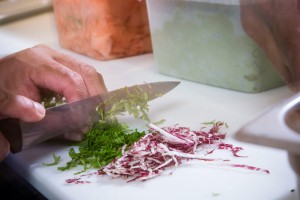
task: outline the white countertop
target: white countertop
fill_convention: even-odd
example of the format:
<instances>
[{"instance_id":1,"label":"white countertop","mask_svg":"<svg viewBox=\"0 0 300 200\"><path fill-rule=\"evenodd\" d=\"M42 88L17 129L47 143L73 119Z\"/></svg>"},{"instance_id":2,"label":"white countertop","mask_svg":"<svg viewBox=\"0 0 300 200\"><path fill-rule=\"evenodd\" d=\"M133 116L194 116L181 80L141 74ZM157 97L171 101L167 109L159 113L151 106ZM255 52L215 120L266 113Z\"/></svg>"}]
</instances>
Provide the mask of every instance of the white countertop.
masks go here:
<instances>
[{"instance_id":1,"label":"white countertop","mask_svg":"<svg viewBox=\"0 0 300 200\"><path fill-rule=\"evenodd\" d=\"M209 199L231 200L236 199L251 200L255 199L264 200L289 200L296 199L296 192L290 192L296 188L296 178L287 159L287 153L281 150L243 143L236 141L232 138L234 132L249 120L267 108L294 94L287 87L283 87L256 94L248 94L204 85L187 81L181 80L181 84L169 93L162 97L150 102L150 118L154 121L166 118L166 125L178 124L195 128L200 128L202 122L217 120L225 121L229 125L227 139L224 141L238 146L242 146L245 150L241 153L248 156L247 158L235 158L229 153L225 153L225 157L231 159L233 163L250 165L270 170L270 175L220 166L216 164L200 162L191 162L181 166L171 175L161 176L145 182L126 183L125 181L95 176L88 179L93 183L76 185L64 183L66 179L74 177L73 173L79 170L74 170L63 172L57 170L57 166L51 167L43 166L43 163L53 162L52 155L54 153L62 157L62 163L68 162L68 145L47 142L17 154L8 156L7 162L44 195L48 198L65 200L70 199L105 199L109 200L128 199L168 199L177 200L186 199L190 200ZM43 42L54 48L71 54L94 66L103 75L109 90L145 82L173 80L180 80L159 74L156 70L153 55L149 54L122 59L118 59L110 61L99 61L82 56L63 49L58 44L53 13L49 12L40 15L24 19L20 21L0 26L0 55L5 55Z\"/></svg>"}]
</instances>

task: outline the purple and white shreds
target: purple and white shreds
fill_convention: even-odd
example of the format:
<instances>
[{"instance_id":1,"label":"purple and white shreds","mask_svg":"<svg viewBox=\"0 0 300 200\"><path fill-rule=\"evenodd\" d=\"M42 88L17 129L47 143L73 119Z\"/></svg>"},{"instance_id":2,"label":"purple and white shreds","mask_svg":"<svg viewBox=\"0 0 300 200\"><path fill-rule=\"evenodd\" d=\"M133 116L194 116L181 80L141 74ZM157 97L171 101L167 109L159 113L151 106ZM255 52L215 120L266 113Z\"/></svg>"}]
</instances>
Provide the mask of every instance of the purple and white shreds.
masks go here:
<instances>
[{"instance_id":1,"label":"purple and white shreds","mask_svg":"<svg viewBox=\"0 0 300 200\"><path fill-rule=\"evenodd\" d=\"M234 147L233 145L224 143L221 141L225 138L226 134L220 130L226 125L222 122L217 122L210 128L206 131L206 126L197 131L191 130L189 128L176 125L168 127L160 128L152 124L149 125L150 129L148 134L147 134L133 145L128 151L123 152L123 156L115 160L111 163L98 171L99 175L106 174L112 177L120 177L128 179L128 182L137 181L144 181L162 174L164 170L170 167L178 167L185 160L194 159L206 161L230 161L226 160L210 158L196 154L196 152L201 146L209 144L214 144L217 149L226 150L230 150L235 157L243 157L238 155L239 151L243 150L242 147ZM227 164L227 166L242 168L266 173L270 172L268 170L241 164ZM206 153L208 154L213 153L214 149Z\"/></svg>"}]
</instances>

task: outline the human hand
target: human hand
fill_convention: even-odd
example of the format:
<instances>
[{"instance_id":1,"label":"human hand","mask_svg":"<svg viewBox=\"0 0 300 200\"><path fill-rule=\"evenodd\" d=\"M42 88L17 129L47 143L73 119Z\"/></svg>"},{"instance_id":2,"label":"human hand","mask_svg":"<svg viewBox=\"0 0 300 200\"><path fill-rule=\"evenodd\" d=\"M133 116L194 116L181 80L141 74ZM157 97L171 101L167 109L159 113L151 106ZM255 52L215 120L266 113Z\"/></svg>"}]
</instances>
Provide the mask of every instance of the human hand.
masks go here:
<instances>
[{"instance_id":1,"label":"human hand","mask_svg":"<svg viewBox=\"0 0 300 200\"><path fill-rule=\"evenodd\" d=\"M300 17L299 13L300 7L298 0L290 0L286 1L282 0L240 0L241 4L241 21L245 31L252 39L256 41L266 54L266 55L270 60L277 71L290 88L295 91L300 91Z\"/></svg>"},{"instance_id":2,"label":"human hand","mask_svg":"<svg viewBox=\"0 0 300 200\"><path fill-rule=\"evenodd\" d=\"M39 103L42 99L41 90L46 89L62 95L66 98L67 102L71 102L107 91L102 77L93 67L74 58L68 55L62 54L44 45L38 45L7 56L0 59L0 116L15 118L28 122L32 122L40 120L45 116L45 108ZM4 136L0 132L0 161L6 157L9 152L9 145ZM64 138L77 141L82 139L82 133L70 133Z\"/></svg>"}]
</instances>

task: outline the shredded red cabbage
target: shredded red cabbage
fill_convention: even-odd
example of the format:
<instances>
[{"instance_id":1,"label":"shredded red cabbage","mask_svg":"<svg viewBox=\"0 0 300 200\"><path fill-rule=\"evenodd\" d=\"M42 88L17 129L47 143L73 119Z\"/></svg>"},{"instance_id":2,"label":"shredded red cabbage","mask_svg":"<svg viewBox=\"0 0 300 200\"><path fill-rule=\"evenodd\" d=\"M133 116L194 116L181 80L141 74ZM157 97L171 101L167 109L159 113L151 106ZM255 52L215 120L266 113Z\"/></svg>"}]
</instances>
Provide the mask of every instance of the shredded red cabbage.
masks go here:
<instances>
[{"instance_id":1,"label":"shredded red cabbage","mask_svg":"<svg viewBox=\"0 0 300 200\"><path fill-rule=\"evenodd\" d=\"M123 149L123 155L106 166L98 170L98 175L108 175L112 177L119 177L127 179L127 182L138 181L145 181L163 173L165 169L172 167L178 167L184 160L195 159L205 161L230 161L227 159L208 158L200 155L195 151L199 151L203 145L215 144L215 149L209 150L206 154L212 154L216 149L223 150L228 150L232 152L233 156L238 157L246 157L238 155L239 150L240 151L244 149L242 147L238 147L222 142L226 135L227 134L221 130L226 124L222 122L215 122L211 128L204 127L196 131L189 128L176 125L168 127L160 128L152 124L149 125L149 133L135 143L133 145L128 151L124 152L125 146ZM229 164L222 165L267 173L269 173L268 170L241 164ZM82 183L77 179L68 179L67 183Z\"/></svg>"},{"instance_id":2,"label":"shredded red cabbage","mask_svg":"<svg viewBox=\"0 0 300 200\"><path fill-rule=\"evenodd\" d=\"M99 174L106 174L112 177L118 177L129 178L128 182L139 180L140 181L144 181L159 175L167 168L172 166L176 167L181 164L183 160L190 159L196 159L206 161L215 161L221 159L211 159L204 156L200 156L196 154L196 150L203 144L211 144L218 143L218 149L225 150L230 150L234 156L241 157L237 153L243 149L240 147L234 147L233 145L224 143L222 141L225 137L226 133L222 133L221 129L225 124L222 122L216 122L207 132L203 128L197 131L191 130L188 128L177 125L169 127L160 128L152 124L148 125L150 126L149 134L146 135L133 145L128 151L124 152L122 156L103 168L99 170ZM245 164L244 168L253 170L257 170L258 168L247 166ZM231 165L234 167L243 167L243 165ZM211 150L206 154L211 154L215 150ZM225 162L229 160L221 160Z\"/></svg>"}]
</instances>

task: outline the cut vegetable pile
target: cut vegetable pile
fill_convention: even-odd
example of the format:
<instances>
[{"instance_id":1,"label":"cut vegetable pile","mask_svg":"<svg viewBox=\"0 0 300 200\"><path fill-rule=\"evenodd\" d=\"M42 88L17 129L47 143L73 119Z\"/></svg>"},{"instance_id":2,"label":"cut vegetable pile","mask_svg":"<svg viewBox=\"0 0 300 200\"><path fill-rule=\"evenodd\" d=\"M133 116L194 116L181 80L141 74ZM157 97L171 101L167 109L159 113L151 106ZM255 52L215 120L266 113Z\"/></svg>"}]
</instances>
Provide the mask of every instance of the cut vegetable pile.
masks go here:
<instances>
[{"instance_id":1,"label":"cut vegetable pile","mask_svg":"<svg viewBox=\"0 0 300 200\"><path fill-rule=\"evenodd\" d=\"M189 128L177 125L161 128L153 124L149 124L149 132L141 138L129 148L125 144L122 148L122 155L114 160L109 164L99 169L97 175L107 175L114 178L122 178L128 181L126 182L141 181L145 181L163 174L168 169L173 170L186 161L193 159L210 162L215 161L221 162L220 166L241 168L258 172L269 174L268 170L247 165L241 164L231 164L228 159L214 158L206 157L217 149L222 150L227 150L231 152L234 157L245 157L238 155L239 151L244 150L240 147L235 147L231 144L224 143L223 140L226 135L222 128L227 125L222 122L216 122L215 121L208 123L200 129L196 131ZM72 179L67 179L66 182L76 184L91 183L80 179L87 176L85 174ZM204 150L206 154L202 154Z\"/></svg>"},{"instance_id":2,"label":"cut vegetable pile","mask_svg":"<svg viewBox=\"0 0 300 200\"><path fill-rule=\"evenodd\" d=\"M128 181L140 180L142 181L160 175L167 167L174 166L176 167L181 164L183 159L196 159L207 160L207 158L197 156L195 153L201 144L212 144L216 142L220 142L225 137L225 133L219 132L220 128L225 124L221 122L216 122L208 132L201 130L197 131L193 131L188 128L178 126L178 125L161 129L153 124L149 125L151 129L149 131L150 133L146 135L137 142L127 151L122 154L124 155L105 167L99 170L99 174L107 174L113 177L127 177L132 178Z\"/></svg>"},{"instance_id":3,"label":"cut vegetable pile","mask_svg":"<svg viewBox=\"0 0 300 200\"><path fill-rule=\"evenodd\" d=\"M123 156L115 160L110 164L99 170L99 174L106 174L112 177L116 177L129 178L128 182L139 180L142 181L155 177L163 173L166 168L173 167L178 167L184 160L195 159L206 161L216 161L218 160L225 161L229 160L215 159L211 159L204 156L197 155L197 151L202 146L208 144L216 146L216 148L224 150L230 150L235 157L240 157L237 153L243 148L239 147L233 147L233 145L224 143L222 141L225 137L225 133L221 132L221 128L225 125L223 122L217 122L212 124L212 126L208 131L204 130L205 128L195 131L191 130L188 128L177 125L170 127L160 128L152 124L148 125L150 126L149 134L146 135L137 142L127 151L123 153ZM229 165L233 167L238 167L269 173L267 170L244 165ZM212 150L207 153L210 154L214 151Z\"/></svg>"},{"instance_id":4,"label":"cut vegetable pile","mask_svg":"<svg viewBox=\"0 0 300 200\"><path fill-rule=\"evenodd\" d=\"M104 112L99 104L98 111L101 120L92 124L88 133L82 142L78 143L78 152L73 147L69 151L70 160L64 167L57 167L61 170L68 170L77 166L83 166L83 170L77 173L81 173L91 168L98 169L97 175L107 175L114 178L125 178L127 182L138 181L144 181L160 175L168 169L174 170L181 164L188 160L215 161L222 162L221 166L240 168L269 174L268 170L242 164L231 164L228 159L216 158L210 158L206 155L212 155L216 149L230 151L234 157L245 157L239 155L239 151L244 150L240 147L236 147L231 144L223 143L226 135L223 128L228 126L224 122L218 121L206 122L199 130L192 130L189 128L178 125L160 128L154 123L150 123L148 133L132 130L125 124L119 123L116 116L126 112L136 118L150 121L147 114L148 110L148 96L142 92L138 94L128 94L128 98L115 103L109 111ZM83 184L91 182L80 180L87 175L83 174L78 177L66 180L67 183ZM59 161L59 156L53 155L55 162L43 165L49 166L56 165Z\"/></svg>"}]
</instances>

